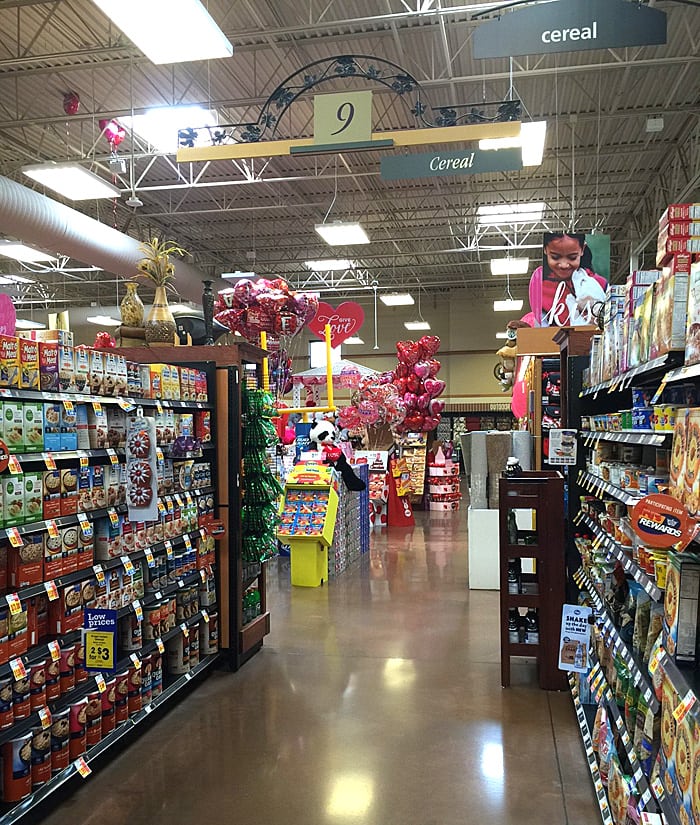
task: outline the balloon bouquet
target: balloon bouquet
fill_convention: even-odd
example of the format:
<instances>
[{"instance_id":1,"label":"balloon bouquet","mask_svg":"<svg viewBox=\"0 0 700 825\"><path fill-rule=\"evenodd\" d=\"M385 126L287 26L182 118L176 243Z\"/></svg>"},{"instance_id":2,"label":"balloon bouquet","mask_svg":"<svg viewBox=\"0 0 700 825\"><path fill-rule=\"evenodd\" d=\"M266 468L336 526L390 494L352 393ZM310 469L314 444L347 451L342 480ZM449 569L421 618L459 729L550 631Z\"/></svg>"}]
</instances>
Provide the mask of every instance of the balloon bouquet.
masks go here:
<instances>
[{"instance_id":1,"label":"balloon bouquet","mask_svg":"<svg viewBox=\"0 0 700 825\"><path fill-rule=\"evenodd\" d=\"M339 410L338 423L341 428L352 430L362 427L377 428L383 425L389 425L395 433L430 431L436 428L445 405L437 397L445 390L445 382L436 378L441 365L435 358L440 345L440 339L436 336L423 336L418 342L402 341L397 343L398 364L394 371L362 379L352 398L352 404Z\"/></svg>"},{"instance_id":2,"label":"balloon bouquet","mask_svg":"<svg viewBox=\"0 0 700 825\"><path fill-rule=\"evenodd\" d=\"M242 278L234 287L220 291L215 301L214 319L233 332L238 332L247 340L257 346L260 342L260 332L266 332L268 339L268 348L271 353L269 361L270 391L278 400L292 388L292 362L290 351L292 341L301 331L307 322L315 316L318 306L318 299L312 295L296 292L281 278L271 280L261 279L254 281Z\"/></svg>"}]
</instances>

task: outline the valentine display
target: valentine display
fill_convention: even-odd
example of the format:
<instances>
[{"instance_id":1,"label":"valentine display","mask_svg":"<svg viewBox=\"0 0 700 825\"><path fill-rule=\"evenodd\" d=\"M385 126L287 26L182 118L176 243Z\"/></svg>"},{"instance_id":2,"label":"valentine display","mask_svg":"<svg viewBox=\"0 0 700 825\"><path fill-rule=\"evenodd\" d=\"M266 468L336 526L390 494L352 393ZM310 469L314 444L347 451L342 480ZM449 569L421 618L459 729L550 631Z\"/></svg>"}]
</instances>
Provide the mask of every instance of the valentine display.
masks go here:
<instances>
[{"instance_id":1,"label":"valentine display","mask_svg":"<svg viewBox=\"0 0 700 825\"><path fill-rule=\"evenodd\" d=\"M317 449L322 451L326 462L334 467L341 477L346 488L351 491L360 492L366 489L366 483L358 477L348 462L346 456L337 444L339 436L338 430L332 422L326 419L314 423L309 433L309 440Z\"/></svg>"},{"instance_id":2,"label":"valentine display","mask_svg":"<svg viewBox=\"0 0 700 825\"><path fill-rule=\"evenodd\" d=\"M430 451L427 457L428 465L429 500L429 509L433 511L447 512L458 510L460 506L461 492L459 474L459 464L452 461L453 449L451 444L438 445L436 449Z\"/></svg>"},{"instance_id":3,"label":"valentine display","mask_svg":"<svg viewBox=\"0 0 700 825\"><path fill-rule=\"evenodd\" d=\"M246 424L243 433L243 461L245 490L243 499L242 518L242 554L245 563L259 562L271 557L277 552L276 528L278 522L277 505L282 489L274 477L268 464L267 449L278 443L277 433L271 419L276 413L273 396L269 392L248 388L243 384L243 409Z\"/></svg>"},{"instance_id":4,"label":"valentine display","mask_svg":"<svg viewBox=\"0 0 700 825\"><path fill-rule=\"evenodd\" d=\"M438 425L445 403L437 398L445 391L445 382L436 377L442 364L435 358L440 345L440 339L436 336L423 336L418 342L402 341L397 343L398 364L393 375L393 384L397 389L405 411L403 419L392 424L394 431L400 433L433 431Z\"/></svg>"},{"instance_id":5,"label":"valentine display","mask_svg":"<svg viewBox=\"0 0 700 825\"><path fill-rule=\"evenodd\" d=\"M158 473L156 455L156 423L153 417L146 418L142 414L130 420L126 440L127 470L127 500L129 520L135 522L153 521L158 515L157 497L158 489Z\"/></svg>"},{"instance_id":6,"label":"valentine display","mask_svg":"<svg viewBox=\"0 0 700 825\"><path fill-rule=\"evenodd\" d=\"M214 312L215 320L233 332L238 332L251 343L259 343L260 333L264 332L274 339L295 337L316 314L318 307L318 299L310 294L293 291L282 278L271 280L261 278L255 281L241 279L234 287L220 291L215 301Z\"/></svg>"},{"instance_id":7,"label":"valentine display","mask_svg":"<svg viewBox=\"0 0 700 825\"><path fill-rule=\"evenodd\" d=\"M336 308L325 302L320 302L315 317L306 322L309 329L318 337L325 341L325 327L330 325L331 345L334 349L352 336L357 336L364 322L364 311L360 305L354 302L343 302Z\"/></svg>"}]
</instances>

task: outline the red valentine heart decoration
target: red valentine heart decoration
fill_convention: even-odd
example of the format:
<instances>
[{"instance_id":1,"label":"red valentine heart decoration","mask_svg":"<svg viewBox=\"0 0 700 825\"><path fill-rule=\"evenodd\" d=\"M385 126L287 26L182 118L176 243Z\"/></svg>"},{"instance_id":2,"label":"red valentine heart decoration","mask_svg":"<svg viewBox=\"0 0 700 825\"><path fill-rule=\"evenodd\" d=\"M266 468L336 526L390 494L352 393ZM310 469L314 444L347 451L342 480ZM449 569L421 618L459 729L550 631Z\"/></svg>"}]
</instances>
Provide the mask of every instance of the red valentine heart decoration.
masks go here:
<instances>
[{"instance_id":1,"label":"red valentine heart decoration","mask_svg":"<svg viewBox=\"0 0 700 825\"><path fill-rule=\"evenodd\" d=\"M429 378L424 382L425 392L432 398L439 396L444 390L446 385L445 382L440 379L435 379Z\"/></svg>"},{"instance_id":2,"label":"red valentine heart decoration","mask_svg":"<svg viewBox=\"0 0 700 825\"><path fill-rule=\"evenodd\" d=\"M358 334L364 322L364 311L359 304L352 302L343 302L336 309L325 302L319 302L318 309L315 316L307 324L310 330L321 339L325 339L325 326L330 324L331 332L331 346L335 348L349 338Z\"/></svg>"},{"instance_id":3,"label":"red valentine heart decoration","mask_svg":"<svg viewBox=\"0 0 700 825\"><path fill-rule=\"evenodd\" d=\"M429 404L429 411L432 416L436 417L440 415L444 410L445 406L445 402L441 400L436 399L432 399Z\"/></svg>"},{"instance_id":4,"label":"red valentine heart decoration","mask_svg":"<svg viewBox=\"0 0 700 825\"><path fill-rule=\"evenodd\" d=\"M427 355L432 356L436 354L440 346L440 338L437 336L422 336L418 343L419 343L423 350Z\"/></svg>"}]
</instances>

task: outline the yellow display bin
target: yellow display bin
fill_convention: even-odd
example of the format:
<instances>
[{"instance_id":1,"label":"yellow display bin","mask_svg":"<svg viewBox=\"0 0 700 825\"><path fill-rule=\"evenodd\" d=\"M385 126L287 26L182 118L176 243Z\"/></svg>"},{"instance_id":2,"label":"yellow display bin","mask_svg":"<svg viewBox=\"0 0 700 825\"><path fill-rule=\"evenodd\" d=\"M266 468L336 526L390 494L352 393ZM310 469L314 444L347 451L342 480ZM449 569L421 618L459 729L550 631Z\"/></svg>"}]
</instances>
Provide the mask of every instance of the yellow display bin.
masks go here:
<instances>
[{"instance_id":1,"label":"yellow display bin","mask_svg":"<svg viewBox=\"0 0 700 825\"><path fill-rule=\"evenodd\" d=\"M280 507L280 524L277 537L291 548L291 582L293 586L314 587L321 586L328 576L328 547L332 543L338 507L337 476L331 468L325 465L312 462L297 464L290 473L285 486L285 494Z\"/></svg>"}]
</instances>

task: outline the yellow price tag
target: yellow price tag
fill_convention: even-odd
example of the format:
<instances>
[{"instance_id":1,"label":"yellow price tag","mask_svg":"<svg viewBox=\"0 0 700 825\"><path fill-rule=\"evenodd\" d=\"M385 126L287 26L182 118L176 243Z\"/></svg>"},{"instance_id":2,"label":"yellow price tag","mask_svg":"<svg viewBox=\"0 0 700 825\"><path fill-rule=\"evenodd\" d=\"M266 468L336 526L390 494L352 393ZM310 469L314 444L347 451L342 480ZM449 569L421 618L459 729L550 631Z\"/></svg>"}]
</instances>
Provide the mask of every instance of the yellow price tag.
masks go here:
<instances>
[{"instance_id":1,"label":"yellow price tag","mask_svg":"<svg viewBox=\"0 0 700 825\"><path fill-rule=\"evenodd\" d=\"M164 455L162 450L159 446L156 449L156 457L158 462L163 462L164 460Z\"/></svg>"},{"instance_id":2,"label":"yellow price tag","mask_svg":"<svg viewBox=\"0 0 700 825\"><path fill-rule=\"evenodd\" d=\"M8 466L11 474L15 475L22 474L23 470L21 465L16 455L9 455Z\"/></svg>"},{"instance_id":3,"label":"yellow price tag","mask_svg":"<svg viewBox=\"0 0 700 825\"><path fill-rule=\"evenodd\" d=\"M145 552L145 556L147 563L148 567L151 568L155 566L155 559L151 550L147 549Z\"/></svg>"},{"instance_id":4,"label":"yellow price tag","mask_svg":"<svg viewBox=\"0 0 700 825\"><path fill-rule=\"evenodd\" d=\"M15 680L25 679L27 675L26 669L24 663L20 657L17 657L10 660L10 666Z\"/></svg>"},{"instance_id":5,"label":"yellow price tag","mask_svg":"<svg viewBox=\"0 0 700 825\"><path fill-rule=\"evenodd\" d=\"M650 674L654 675L659 666L663 653L662 649L658 649L649 662L649 666L648 666Z\"/></svg>"},{"instance_id":6,"label":"yellow price tag","mask_svg":"<svg viewBox=\"0 0 700 825\"><path fill-rule=\"evenodd\" d=\"M160 400L158 398L156 401L156 407L159 414L163 414L163 406Z\"/></svg>"},{"instance_id":7,"label":"yellow price tag","mask_svg":"<svg viewBox=\"0 0 700 825\"><path fill-rule=\"evenodd\" d=\"M41 707L38 711L41 723L42 728L45 729L50 728L52 721L51 713L48 707Z\"/></svg>"},{"instance_id":8,"label":"yellow price tag","mask_svg":"<svg viewBox=\"0 0 700 825\"><path fill-rule=\"evenodd\" d=\"M44 584L48 597L49 601L53 601L57 600L59 596L55 581L51 580L52 581L48 581Z\"/></svg>"},{"instance_id":9,"label":"yellow price tag","mask_svg":"<svg viewBox=\"0 0 700 825\"><path fill-rule=\"evenodd\" d=\"M127 574L134 574L134 568L133 564L131 560L128 556L123 556L121 559L124 568Z\"/></svg>"},{"instance_id":10,"label":"yellow price tag","mask_svg":"<svg viewBox=\"0 0 700 825\"><path fill-rule=\"evenodd\" d=\"M99 673L95 675L95 682L100 693L104 693L107 689L106 682L103 675Z\"/></svg>"},{"instance_id":11,"label":"yellow price tag","mask_svg":"<svg viewBox=\"0 0 700 825\"><path fill-rule=\"evenodd\" d=\"M183 536L183 541L187 550L190 551L192 550L192 545L191 540L189 534L185 533Z\"/></svg>"},{"instance_id":12,"label":"yellow price tag","mask_svg":"<svg viewBox=\"0 0 700 825\"><path fill-rule=\"evenodd\" d=\"M50 654L51 660L55 662L60 660L60 647L58 641L54 640L49 642L47 646Z\"/></svg>"},{"instance_id":13,"label":"yellow price tag","mask_svg":"<svg viewBox=\"0 0 700 825\"><path fill-rule=\"evenodd\" d=\"M72 400L67 399L63 399L63 405L66 412L70 414L74 413L75 408Z\"/></svg>"},{"instance_id":14,"label":"yellow price tag","mask_svg":"<svg viewBox=\"0 0 700 825\"><path fill-rule=\"evenodd\" d=\"M47 531L50 537L55 539L59 537L59 530L56 521L53 519L46 520L46 525Z\"/></svg>"},{"instance_id":15,"label":"yellow price tag","mask_svg":"<svg viewBox=\"0 0 700 825\"><path fill-rule=\"evenodd\" d=\"M10 611L11 615L17 615L22 612L21 602L17 594L18 593L14 593L6 595L6 600L8 604Z\"/></svg>"},{"instance_id":16,"label":"yellow price tag","mask_svg":"<svg viewBox=\"0 0 700 825\"><path fill-rule=\"evenodd\" d=\"M119 464L119 459L116 452L113 448L107 448L106 451L112 465L115 466Z\"/></svg>"},{"instance_id":17,"label":"yellow price tag","mask_svg":"<svg viewBox=\"0 0 700 825\"><path fill-rule=\"evenodd\" d=\"M101 402L97 401L93 401L92 404L93 410L94 410L96 414L100 415L102 412L102 406Z\"/></svg>"},{"instance_id":18,"label":"yellow price tag","mask_svg":"<svg viewBox=\"0 0 700 825\"><path fill-rule=\"evenodd\" d=\"M22 547L24 543L22 538L17 527L11 527L6 530L7 535L9 540L12 547L17 548Z\"/></svg>"},{"instance_id":19,"label":"yellow price tag","mask_svg":"<svg viewBox=\"0 0 700 825\"><path fill-rule=\"evenodd\" d=\"M162 639L159 637L155 639L156 646L159 652L162 654L165 652L165 646Z\"/></svg>"},{"instance_id":20,"label":"yellow price tag","mask_svg":"<svg viewBox=\"0 0 700 825\"><path fill-rule=\"evenodd\" d=\"M114 667L114 633L110 631L87 630L85 633L85 668L92 669L112 670Z\"/></svg>"},{"instance_id":21,"label":"yellow price tag","mask_svg":"<svg viewBox=\"0 0 700 825\"><path fill-rule=\"evenodd\" d=\"M201 616L204 622L207 623L209 622L209 617L208 613L206 609L202 609L201 612Z\"/></svg>"},{"instance_id":22,"label":"yellow price tag","mask_svg":"<svg viewBox=\"0 0 700 825\"><path fill-rule=\"evenodd\" d=\"M57 469L55 458L51 452L46 452L42 454L45 465L48 470L53 471Z\"/></svg>"},{"instance_id":23,"label":"yellow price tag","mask_svg":"<svg viewBox=\"0 0 700 825\"><path fill-rule=\"evenodd\" d=\"M140 659L136 653L131 653L130 658L133 664L136 669L140 669L142 664Z\"/></svg>"},{"instance_id":24,"label":"yellow price tag","mask_svg":"<svg viewBox=\"0 0 700 825\"><path fill-rule=\"evenodd\" d=\"M93 570L95 574L98 584L104 585L106 580L104 572L102 566L98 564L93 566Z\"/></svg>"},{"instance_id":25,"label":"yellow price tag","mask_svg":"<svg viewBox=\"0 0 700 825\"><path fill-rule=\"evenodd\" d=\"M113 526L117 526L119 522L119 516L114 508L109 508L108 513L109 519Z\"/></svg>"},{"instance_id":26,"label":"yellow price tag","mask_svg":"<svg viewBox=\"0 0 700 825\"><path fill-rule=\"evenodd\" d=\"M132 604L135 614L138 620L141 621L143 620L143 610L139 600L135 600Z\"/></svg>"},{"instance_id":27,"label":"yellow price tag","mask_svg":"<svg viewBox=\"0 0 700 825\"><path fill-rule=\"evenodd\" d=\"M185 638L189 638L189 630L188 626L184 623L180 624L180 628Z\"/></svg>"},{"instance_id":28,"label":"yellow price tag","mask_svg":"<svg viewBox=\"0 0 700 825\"><path fill-rule=\"evenodd\" d=\"M81 453L79 457L79 460L80 466L83 470L89 466L89 458L86 453Z\"/></svg>"},{"instance_id":29,"label":"yellow price tag","mask_svg":"<svg viewBox=\"0 0 700 825\"><path fill-rule=\"evenodd\" d=\"M173 555L173 551L172 544L170 540L166 540L164 543L167 557L168 559L172 559Z\"/></svg>"},{"instance_id":30,"label":"yellow price tag","mask_svg":"<svg viewBox=\"0 0 700 825\"><path fill-rule=\"evenodd\" d=\"M87 763L85 757L80 757L73 763L76 769L80 776L85 779L93 772Z\"/></svg>"},{"instance_id":31,"label":"yellow price tag","mask_svg":"<svg viewBox=\"0 0 700 825\"><path fill-rule=\"evenodd\" d=\"M158 510L161 515L163 515L166 513L166 509L164 504L162 500L159 499L157 503Z\"/></svg>"},{"instance_id":32,"label":"yellow price tag","mask_svg":"<svg viewBox=\"0 0 700 825\"><path fill-rule=\"evenodd\" d=\"M696 701L696 698L692 691L689 690L678 705L673 712L673 716L679 724L685 717Z\"/></svg>"}]
</instances>

